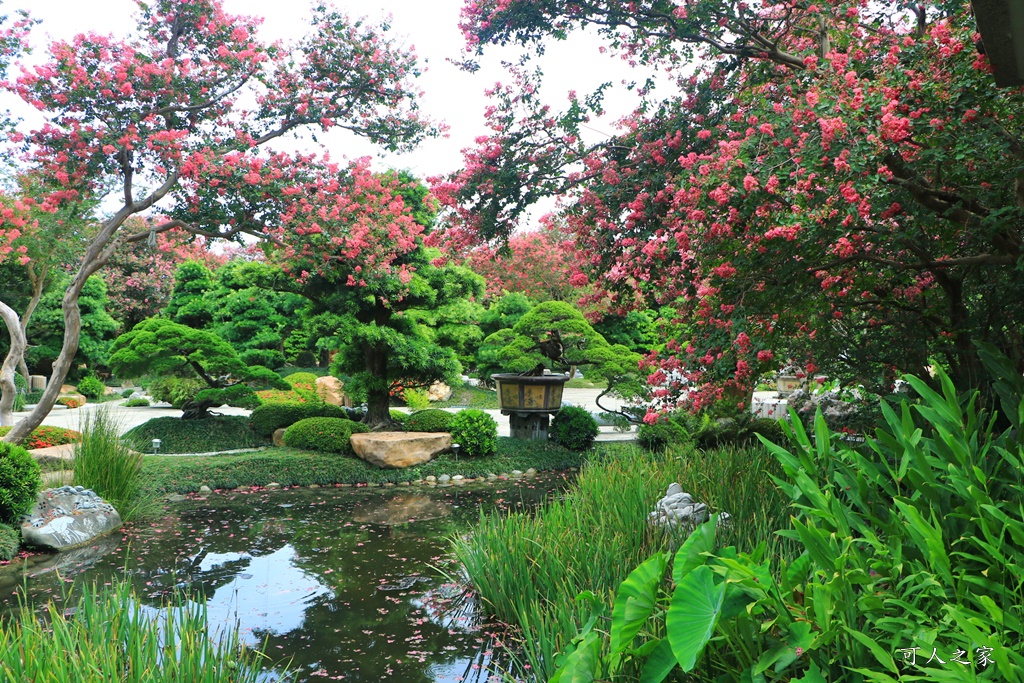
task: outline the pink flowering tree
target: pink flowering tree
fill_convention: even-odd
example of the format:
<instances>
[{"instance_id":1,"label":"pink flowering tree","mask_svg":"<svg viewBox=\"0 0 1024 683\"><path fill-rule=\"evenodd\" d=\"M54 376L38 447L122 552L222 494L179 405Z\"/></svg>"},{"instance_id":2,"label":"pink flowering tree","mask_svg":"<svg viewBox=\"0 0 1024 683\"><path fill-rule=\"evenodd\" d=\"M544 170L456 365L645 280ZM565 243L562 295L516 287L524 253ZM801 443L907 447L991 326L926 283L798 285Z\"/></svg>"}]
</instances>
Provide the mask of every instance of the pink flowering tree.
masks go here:
<instances>
[{"instance_id":1,"label":"pink flowering tree","mask_svg":"<svg viewBox=\"0 0 1024 683\"><path fill-rule=\"evenodd\" d=\"M312 11L309 37L290 45L267 44L257 38L258 19L226 14L219 0L138 2L137 28L124 38L87 34L49 45L49 61L27 69L4 86L43 114L47 122L33 130L15 130L8 141L27 148L26 160L60 185L46 200L53 203L107 192L112 186L119 206L100 220L95 234L82 252L62 304L65 327L64 345L39 406L3 438L16 443L37 426L55 401L78 344L80 324L76 301L87 278L104 266L123 245L148 240L149 233L178 228L214 239L250 234L264 239L269 229L282 225L278 202L295 180L295 159L272 151L274 141L302 130L322 131L342 129L394 150L412 145L435 130L417 116L413 79L417 74L415 56L386 36L386 28L350 19L323 5ZM158 207L169 217L151 230L133 232L125 226L129 217L150 213ZM211 191L213 201L197 205L195 198ZM256 209L255 200L265 196L270 201Z\"/></svg>"},{"instance_id":2,"label":"pink flowering tree","mask_svg":"<svg viewBox=\"0 0 1024 683\"><path fill-rule=\"evenodd\" d=\"M324 327L316 321L328 317L334 335L321 340L337 352L332 367L335 373L350 377L350 388L366 395L367 409L366 423L379 430L393 426L389 411L389 395L392 387L426 387L438 380L457 381L461 368L454 349L441 343L435 332L421 322L423 312L440 310L460 300L481 297L484 280L465 267L445 264L439 252L422 245L435 220L435 203L424 185L405 172L373 173L364 159L343 170L321 169L321 175L311 175L301 192L292 194L277 235L282 246L268 245L270 261L280 264L294 281L284 288L307 298L312 327Z\"/></svg>"},{"instance_id":3,"label":"pink flowering tree","mask_svg":"<svg viewBox=\"0 0 1024 683\"><path fill-rule=\"evenodd\" d=\"M790 362L883 389L902 372L920 373L931 357L943 363L961 389L979 385L982 375L974 343L993 342L1024 371L1024 281L1019 277L1024 236L1024 99L1019 91L996 90L967 2L875 3L847 0L829 3L768 2L730 3L711 0L573 3L467 2L464 27L473 46L516 41L528 46L585 26L597 27L613 50L637 64L658 66L674 80L676 92L664 101L646 101L611 140L585 148L561 115L547 114L548 126L536 126L537 105L517 117L536 89L503 91L489 116L510 121L467 153L467 168L441 185L464 239L494 239L508 233L519 207L492 193L499 183L521 184L566 197L565 219L596 282L619 297L670 306L675 333L644 364L665 408L682 398L697 407L722 399L744 408L758 375ZM706 59L699 67L685 66L698 56Z\"/></svg>"}]
</instances>

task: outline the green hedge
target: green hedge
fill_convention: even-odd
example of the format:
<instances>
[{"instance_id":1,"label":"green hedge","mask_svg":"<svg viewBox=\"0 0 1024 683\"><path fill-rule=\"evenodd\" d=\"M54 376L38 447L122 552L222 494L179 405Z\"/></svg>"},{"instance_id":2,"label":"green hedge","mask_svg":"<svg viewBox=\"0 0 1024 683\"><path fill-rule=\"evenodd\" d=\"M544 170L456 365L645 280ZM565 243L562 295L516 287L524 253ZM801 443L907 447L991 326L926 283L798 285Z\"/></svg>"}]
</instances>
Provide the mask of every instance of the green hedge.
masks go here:
<instances>
[{"instance_id":1,"label":"green hedge","mask_svg":"<svg viewBox=\"0 0 1024 683\"><path fill-rule=\"evenodd\" d=\"M301 420L314 417L326 417L344 419L349 419L346 411L342 407L326 404L290 403L266 403L254 409L249 417L249 423L254 433L269 439L277 429L288 427Z\"/></svg>"},{"instance_id":2,"label":"green hedge","mask_svg":"<svg viewBox=\"0 0 1024 683\"><path fill-rule=\"evenodd\" d=\"M160 453L204 453L255 447L267 445L270 441L250 429L248 418L241 416L215 416L210 418L185 420L174 417L160 417L152 419L126 432L123 437L134 449L144 453L152 453L152 440L161 439Z\"/></svg>"},{"instance_id":3,"label":"green hedge","mask_svg":"<svg viewBox=\"0 0 1024 683\"><path fill-rule=\"evenodd\" d=\"M408 431L417 432L450 432L452 424L455 418L455 414L442 410L436 409L427 409L411 414L405 421L405 427Z\"/></svg>"},{"instance_id":4,"label":"green hedge","mask_svg":"<svg viewBox=\"0 0 1024 683\"><path fill-rule=\"evenodd\" d=\"M283 441L288 447L319 452L330 453L353 454L350 439L352 433L363 433L371 431L366 425L346 419L327 417L313 417L301 420L287 428L283 436Z\"/></svg>"}]
</instances>

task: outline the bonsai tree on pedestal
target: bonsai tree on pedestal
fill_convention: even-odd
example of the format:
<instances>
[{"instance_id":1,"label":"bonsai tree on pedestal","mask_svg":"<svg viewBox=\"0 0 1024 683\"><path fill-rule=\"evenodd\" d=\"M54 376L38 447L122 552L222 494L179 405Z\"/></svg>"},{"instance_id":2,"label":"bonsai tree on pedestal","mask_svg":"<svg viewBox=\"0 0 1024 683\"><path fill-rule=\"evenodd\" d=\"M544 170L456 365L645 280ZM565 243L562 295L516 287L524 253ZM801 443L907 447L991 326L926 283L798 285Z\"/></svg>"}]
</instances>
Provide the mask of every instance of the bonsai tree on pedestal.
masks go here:
<instances>
[{"instance_id":1,"label":"bonsai tree on pedestal","mask_svg":"<svg viewBox=\"0 0 1024 683\"><path fill-rule=\"evenodd\" d=\"M287 390L291 386L268 368L257 365L245 365L231 345L213 333L196 329L167 320L152 318L139 323L131 331L120 336L113 342L109 364L115 375L123 379L131 379L146 375L198 376L207 386L184 403L182 419L198 419L211 417L210 408L222 405L253 409L261 403L249 384Z\"/></svg>"},{"instance_id":2,"label":"bonsai tree on pedestal","mask_svg":"<svg viewBox=\"0 0 1024 683\"><path fill-rule=\"evenodd\" d=\"M608 386L598 395L597 403L601 410L631 418L625 414L601 405L601 397L615 395L625 399L643 398L646 385L639 371L640 355L622 344L610 345L574 306L565 302L549 301L537 305L527 313L510 329L500 330L484 339L481 351L504 370L527 376L542 376L547 369L563 371L573 367L582 368L589 378L606 380Z\"/></svg>"}]
</instances>

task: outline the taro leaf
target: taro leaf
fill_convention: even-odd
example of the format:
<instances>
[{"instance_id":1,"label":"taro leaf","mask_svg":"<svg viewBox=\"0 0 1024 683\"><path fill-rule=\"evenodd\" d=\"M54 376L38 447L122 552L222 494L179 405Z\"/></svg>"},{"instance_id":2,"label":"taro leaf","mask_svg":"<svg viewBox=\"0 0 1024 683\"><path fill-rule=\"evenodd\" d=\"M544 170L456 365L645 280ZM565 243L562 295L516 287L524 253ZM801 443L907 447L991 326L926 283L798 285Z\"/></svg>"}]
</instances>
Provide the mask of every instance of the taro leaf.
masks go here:
<instances>
[{"instance_id":1,"label":"taro leaf","mask_svg":"<svg viewBox=\"0 0 1024 683\"><path fill-rule=\"evenodd\" d=\"M664 576L667 565L667 555L660 553L645 561L632 571L620 585L613 605L610 644L612 658L620 655L631 643L656 606L658 588Z\"/></svg>"},{"instance_id":2,"label":"taro leaf","mask_svg":"<svg viewBox=\"0 0 1024 683\"><path fill-rule=\"evenodd\" d=\"M584 637L575 650L567 656L565 662L550 679L548 683L592 683L599 674L601 640L597 633L591 632Z\"/></svg>"},{"instance_id":3,"label":"taro leaf","mask_svg":"<svg viewBox=\"0 0 1024 683\"><path fill-rule=\"evenodd\" d=\"M705 560L702 553L715 551L715 535L719 516L715 514L706 522L697 527L677 551L673 561L673 582L677 584L693 569L704 564Z\"/></svg>"},{"instance_id":4,"label":"taro leaf","mask_svg":"<svg viewBox=\"0 0 1024 683\"><path fill-rule=\"evenodd\" d=\"M725 584L715 584L713 571L705 565L701 565L683 577L676 587L672 599L666 622L668 638L674 653L683 671L688 672L694 668L697 659L712 636L719 617L724 599Z\"/></svg>"},{"instance_id":5,"label":"taro leaf","mask_svg":"<svg viewBox=\"0 0 1024 683\"><path fill-rule=\"evenodd\" d=\"M661 683L671 672L677 664L677 660L672 650L671 644L668 639L662 639L647 659L640 676L639 683Z\"/></svg>"}]
</instances>

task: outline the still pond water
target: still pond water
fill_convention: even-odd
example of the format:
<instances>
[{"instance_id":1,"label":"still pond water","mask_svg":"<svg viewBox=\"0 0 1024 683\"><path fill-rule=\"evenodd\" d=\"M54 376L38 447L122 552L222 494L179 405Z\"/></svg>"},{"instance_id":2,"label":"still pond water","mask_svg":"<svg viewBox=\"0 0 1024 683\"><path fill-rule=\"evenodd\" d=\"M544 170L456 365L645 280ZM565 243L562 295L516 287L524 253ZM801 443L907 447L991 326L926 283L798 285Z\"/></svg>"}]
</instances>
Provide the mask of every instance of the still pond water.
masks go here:
<instances>
[{"instance_id":1,"label":"still pond water","mask_svg":"<svg viewBox=\"0 0 1024 683\"><path fill-rule=\"evenodd\" d=\"M554 475L525 480L439 489L326 489L214 495L171 505L166 518L112 535L96 546L58 555L33 556L24 575L9 568L0 575L0 595L14 605L23 584L36 601L63 594L70 581L110 583L126 571L142 599L158 606L173 594L207 598L211 631L236 623L249 646L263 645L274 662L291 661L292 681L377 681L483 683L495 672L511 667L507 652L512 646L498 625L487 623L450 554L450 536L467 532L483 510L526 510L562 491L567 479Z\"/></svg>"}]
</instances>

